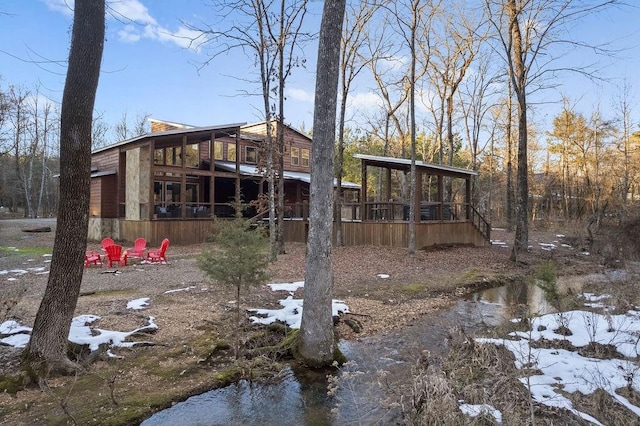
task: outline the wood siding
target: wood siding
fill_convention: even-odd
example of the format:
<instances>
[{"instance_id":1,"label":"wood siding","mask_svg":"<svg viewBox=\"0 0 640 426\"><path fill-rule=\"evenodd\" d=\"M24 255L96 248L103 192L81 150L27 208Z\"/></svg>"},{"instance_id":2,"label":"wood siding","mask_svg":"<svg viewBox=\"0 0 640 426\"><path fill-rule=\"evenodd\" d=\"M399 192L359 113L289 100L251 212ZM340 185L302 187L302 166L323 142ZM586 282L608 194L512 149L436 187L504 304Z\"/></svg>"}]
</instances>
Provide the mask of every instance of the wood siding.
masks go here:
<instances>
[{"instance_id":1,"label":"wood siding","mask_svg":"<svg viewBox=\"0 0 640 426\"><path fill-rule=\"evenodd\" d=\"M180 245L198 244L207 241L208 237L215 231L216 224L224 224L224 220L210 221L191 220L171 221L134 221L120 220L120 239L128 241L133 241L140 236L146 238L150 245L157 245L165 238L169 238L171 244ZM368 245L379 246L408 247L408 223L344 222L343 227L343 240L346 246L363 246ZM422 248L437 245L461 245L484 246L489 244L471 222L455 222L453 223L440 223L416 224L416 248ZM285 221L284 233L285 241L306 243L308 228L308 221Z\"/></svg>"},{"instance_id":2,"label":"wood siding","mask_svg":"<svg viewBox=\"0 0 640 426\"><path fill-rule=\"evenodd\" d=\"M310 171L310 165L302 166L302 149L309 150L309 162L310 160L310 156L312 141L309 137L285 125L284 140L285 138L284 168L285 170L290 171L309 173ZM260 135L266 135L266 122L242 126L242 133ZM299 165L291 165L291 148L293 147L300 149L299 161ZM275 138L276 126L275 121L273 125L274 138Z\"/></svg>"},{"instance_id":3,"label":"wood siding","mask_svg":"<svg viewBox=\"0 0 640 426\"><path fill-rule=\"evenodd\" d=\"M343 222L342 235L344 244L348 246L363 246L367 245L401 247L408 247L408 223L360 222ZM421 248L437 245L461 245L484 246L488 244L478 229L471 222L446 222L442 223L415 223L416 247ZM284 233L285 241L300 242L305 242L308 231L308 221L285 221ZM335 224L334 226L334 243L335 241Z\"/></svg>"}]
</instances>

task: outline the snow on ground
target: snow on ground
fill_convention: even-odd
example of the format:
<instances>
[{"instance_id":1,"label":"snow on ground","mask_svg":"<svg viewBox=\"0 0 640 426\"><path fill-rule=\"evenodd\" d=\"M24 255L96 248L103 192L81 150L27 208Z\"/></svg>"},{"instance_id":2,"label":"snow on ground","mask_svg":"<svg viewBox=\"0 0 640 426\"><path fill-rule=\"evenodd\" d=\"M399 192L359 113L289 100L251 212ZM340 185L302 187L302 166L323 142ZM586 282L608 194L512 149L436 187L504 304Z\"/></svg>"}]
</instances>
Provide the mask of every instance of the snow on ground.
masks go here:
<instances>
[{"instance_id":1,"label":"snow on ground","mask_svg":"<svg viewBox=\"0 0 640 426\"><path fill-rule=\"evenodd\" d=\"M280 309L264 309L252 308L247 310L256 314L256 316L251 316L250 319L254 324L259 324L268 325L274 322L278 321L286 324L290 327L294 329L300 328L303 306L303 299L296 299L290 294L287 298L279 301L279 304L283 307ZM296 289L304 286L304 280L292 283L269 284L273 291L287 291L291 292L291 288L295 287L294 291ZM349 308L343 301L337 300L332 300L332 316L338 316L340 312L349 312Z\"/></svg>"},{"instance_id":2,"label":"snow on ground","mask_svg":"<svg viewBox=\"0 0 640 426\"><path fill-rule=\"evenodd\" d=\"M145 297L143 298L135 299L128 302L126 308L129 309L136 310L140 310L145 308L148 306L148 302L150 299L149 297Z\"/></svg>"},{"instance_id":3,"label":"snow on ground","mask_svg":"<svg viewBox=\"0 0 640 426\"><path fill-rule=\"evenodd\" d=\"M590 415L574 408L572 401L562 394L579 392L587 396L600 388L640 418L640 408L624 397L618 394L616 390L628 386L640 392L640 382L635 373L640 369L639 357L640 347L640 311L631 310L623 314L613 315L607 314L605 308L605 313L577 310L543 315L532 319L529 331L511 332L508 338L476 338L477 343L501 345L514 354L516 368L539 373L521 377L520 382L528 388L534 400L547 406L567 409L589 422L600 425L599 421ZM601 359L584 356L575 351L570 351L553 347L553 342L565 341L577 348L597 344L614 346L620 357L612 359ZM588 302L584 305L593 305L609 298L609 296L587 293L581 296ZM535 343L540 341L545 341L544 348Z\"/></svg>"},{"instance_id":4,"label":"snow on ground","mask_svg":"<svg viewBox=\"0 0 640 426\"><path fill-rule=\"evenodd\" d=\"M123 332L93 328L88 325L96 321L101 318L95 315L81 315L73 318L70 328L69 335L69 341L77 344L88 345L91 351L95 351L103 344L108 346L109 350L115 347L132 347L139 344L148 344L148 342L130 342L124 341L129 337L140 332L150 332L159 328L154 322L154 317L148 317L148 321L147 325L128 332ZM29 341L31 328L21 325L13 320L9 320L0 324L0 335L9 335L0 339L0 343L11 346L18 347L26 347ZM109 351L110 357L114 355Z\"/></svg>"},{"instance_id":5,"label":"snow on ground","mask_svg":"<svg viewBox=\"0 0 640 426\"><path fill-rule=\"evenodd\" d=\"M464 403L459 406L460 410L471 417L476 417L485 414L490 416L494 418L497 423L502 423L502 413L498 410L492 406L487 404L464 404Z\"/></svg>"}]
</instances>

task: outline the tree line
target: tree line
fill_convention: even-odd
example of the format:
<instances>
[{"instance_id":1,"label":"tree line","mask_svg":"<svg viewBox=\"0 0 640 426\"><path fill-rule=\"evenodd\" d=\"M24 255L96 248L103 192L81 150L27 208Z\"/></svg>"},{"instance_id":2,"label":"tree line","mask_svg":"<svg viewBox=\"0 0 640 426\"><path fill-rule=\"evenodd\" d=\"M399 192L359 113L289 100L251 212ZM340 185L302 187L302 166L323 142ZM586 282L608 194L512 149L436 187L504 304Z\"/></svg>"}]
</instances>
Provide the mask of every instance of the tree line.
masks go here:
<instances>
[{"instance_id":1,"label":"tree line","mask_svg":"<svg viewBox=\"0 0 640 426\"><path fill-rule=\"evenodd\" d=\"M24 86L9 84L4 86L0 84L0 206L13 215L21 215L28 218L56 216L58 204L58 190L60 171L60 105L43 95L38 84L31 89ZM91 143L92 148L99 148L115 142L141 135L147 132L147 114L140 114L132 118L124 110L119 121L113 125L109 125L104 119L104 114L94 112L92 120Z\"/></svg>"}]
</instances>

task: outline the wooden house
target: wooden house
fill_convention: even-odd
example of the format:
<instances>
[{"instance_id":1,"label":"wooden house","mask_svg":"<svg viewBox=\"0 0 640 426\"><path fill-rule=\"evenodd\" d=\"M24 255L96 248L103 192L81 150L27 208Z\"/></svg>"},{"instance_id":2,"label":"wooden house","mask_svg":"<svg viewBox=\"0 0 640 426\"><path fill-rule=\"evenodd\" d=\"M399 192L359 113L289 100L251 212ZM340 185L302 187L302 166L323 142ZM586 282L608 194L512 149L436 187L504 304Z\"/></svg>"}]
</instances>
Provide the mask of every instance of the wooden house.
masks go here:
<instances>
[{"instance_id":1,"label":"wooden house","mask_svg":"<svg viewBox=\"0 0 640 426\"><path fill-rule=\"evenodd\" d=\"M156 244L166 237L174 244L186 244L204 241L214 231L214 217L225 218L235 216L235 200L239 197L249 206L242 214L251 217L258 214L268 189L264 163L266 122L252 124L240 123L201 127L197 127L151 119L151 132L137 137L95 150L92 156L89 238L95 241L107 236L130 241L143 236L152 244ZM284 169L286 217L304 218L308 210L311 140L308 136L290 127L284 126L285 152L283 157ZM343 189L358 193L359 185L343 181Z\"/></svg>"}]
</instances>

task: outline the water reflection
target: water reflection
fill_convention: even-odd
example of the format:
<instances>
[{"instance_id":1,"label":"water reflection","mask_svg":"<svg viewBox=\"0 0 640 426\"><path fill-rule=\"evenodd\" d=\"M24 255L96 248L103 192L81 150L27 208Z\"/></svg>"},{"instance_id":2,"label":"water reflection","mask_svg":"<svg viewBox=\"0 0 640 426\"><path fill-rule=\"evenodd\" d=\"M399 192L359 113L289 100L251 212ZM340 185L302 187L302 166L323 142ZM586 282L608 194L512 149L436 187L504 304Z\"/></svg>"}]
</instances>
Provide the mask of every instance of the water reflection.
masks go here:
<instances>
[{"instance_id":1,"label":"water reflection","mask_svg":"<svg viewBox=\"0 0 640 426\"><path fill-rule=\"evenodd\" d=\"M294 371L290 368L286 368L275 381L266 384L249 382L244 380L220 389L213 390L190 398L156 414L140 424L146 426L173 425L234 425L238 424L249 425L302 425L306 424L331 425L330 405L326 401L326 374L306 374L303 380L296 379Z\"/></svg>"},{"instance_id":2,"label":"water reflection","mask_svg":"<svg viewBox=\"0 0 640 426\"><path fill-rule=\"evenodd\" d=\"M328 386L327 371L294 370L288 366L273 383L261 384L244 381L196 396L154 415L141 424L145 426L174 425L287 425L403 424L398 408L385 408L389 389L411 382L412 366L428 351L434 361L447 353L448 334L452 327L461 327L470 335L488 326L494 326L510 318L549 313L553 309L545 299L543 290L534 285L516 282L502 286L477 292L446 309L425 315L411 325L390 333L354 340L339 342L340 349L351 362L340 371L338 392L332 397L327 396ZM590 276L559 279L558 284L560 291L580 292L585 282L603 277Z\"/></svg>"}]
</instances>

